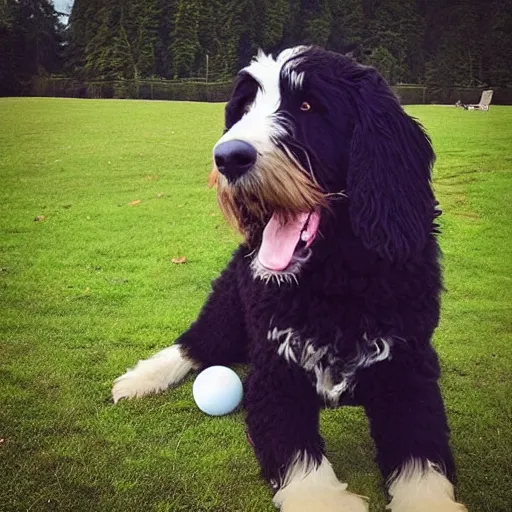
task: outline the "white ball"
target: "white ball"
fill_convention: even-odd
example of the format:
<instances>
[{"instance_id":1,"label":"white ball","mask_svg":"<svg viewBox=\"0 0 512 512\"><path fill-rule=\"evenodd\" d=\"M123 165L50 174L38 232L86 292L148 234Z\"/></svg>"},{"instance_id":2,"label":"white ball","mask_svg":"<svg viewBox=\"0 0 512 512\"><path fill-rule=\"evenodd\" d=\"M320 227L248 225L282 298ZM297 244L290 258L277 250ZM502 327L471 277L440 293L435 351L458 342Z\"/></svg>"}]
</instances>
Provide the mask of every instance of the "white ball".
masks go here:
<instances>
[{"instance_id":1,"label":"white ball","mask_svg":"<svg viewBox=\"0 0 512 512\"><path fill-rule=\"evenodd\" d=\"M240 404L243 394L243 388L241 380L235 372L229 368L222 366L212 366L202 371L195 380L193 386L193 397L199 409L209 415L218 416L227 414L231 412Z\"/></svg>"}]
</instances>

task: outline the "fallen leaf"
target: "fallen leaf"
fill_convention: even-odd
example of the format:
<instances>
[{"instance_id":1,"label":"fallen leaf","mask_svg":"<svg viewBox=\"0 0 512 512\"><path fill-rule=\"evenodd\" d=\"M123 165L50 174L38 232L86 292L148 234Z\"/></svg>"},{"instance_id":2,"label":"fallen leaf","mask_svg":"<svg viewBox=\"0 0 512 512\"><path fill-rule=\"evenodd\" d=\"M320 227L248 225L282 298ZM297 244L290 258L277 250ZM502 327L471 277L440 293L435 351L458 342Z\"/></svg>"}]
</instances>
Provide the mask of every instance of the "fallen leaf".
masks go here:
<instances>
[{"instance_id":1,"label":"fallen leaf","mask_svg":"<svg viewBox=\"0 0 512 512\"><path fill-rule=\"evenodd\" d=\"M141 202L141 200L136 200L131 202L130 201L129 206L138 206Z\"/></svg>"},{"instance_id":2,"label":"fallen leaf","mask_svg":"<svg viewBox=\"0 0 512 512\"><path fill-rule=\"evenodd\" d=\"M187 261L186 257L181 257L177 258L172 258L171 261L174 264L183 264L187 262Z\"/></svg>"},{"instance_id":3,"label":"fallen leaf","mask_svg":"<svg viewBox=\"0 0 512 512\"><path fill-rule=\"evenodd\" d=\"M45 220L45 216L44 215L40 215L36 217L35 216L34 222L37 222Z\"/></svg>"}]
</instances>

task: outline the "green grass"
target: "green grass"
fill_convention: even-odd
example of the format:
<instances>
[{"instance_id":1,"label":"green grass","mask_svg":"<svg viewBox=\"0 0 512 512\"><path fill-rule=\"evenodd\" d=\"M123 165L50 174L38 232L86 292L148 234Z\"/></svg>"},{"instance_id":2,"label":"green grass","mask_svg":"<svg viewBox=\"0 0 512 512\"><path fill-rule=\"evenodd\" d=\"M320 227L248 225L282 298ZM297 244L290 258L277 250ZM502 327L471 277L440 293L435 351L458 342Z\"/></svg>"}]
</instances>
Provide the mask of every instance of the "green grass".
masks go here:
<instances>
[{"instance_id":1,"label":"green grass","mask_svg":"<svg viewBox=\"0 0 512 512\"><path fill-rule=\"evenodd\" d=\"M163 394L113 405L109 401L111 382L130 365L172 342L195 318L215 278L237 243L217 211L214 192L206 188L211 149L221 130L223 105L181 103L47 99L0 99L0 439L0 509L7 511L175 511L262 512L275 510L244 435L243 412L220 418L207 417L197 410L191 396L191 377L183 386ZM494 107L487 113L421 106L408 108L430 131L438 156L434 184L444 210L440 241L443 249L446 287L441 325L434 338L443 364L442 386L453 434L452 440L459 471L459 495L472 512L511 512L512 387L511 383L512 261L512 108ZM358 408L323 412L322 429L336 473L356 492L371 497L372 511L384 511L385 500L365 417ZM174 265L170 259L186 256L186 265Z\"/></svg>"}]
</instances>

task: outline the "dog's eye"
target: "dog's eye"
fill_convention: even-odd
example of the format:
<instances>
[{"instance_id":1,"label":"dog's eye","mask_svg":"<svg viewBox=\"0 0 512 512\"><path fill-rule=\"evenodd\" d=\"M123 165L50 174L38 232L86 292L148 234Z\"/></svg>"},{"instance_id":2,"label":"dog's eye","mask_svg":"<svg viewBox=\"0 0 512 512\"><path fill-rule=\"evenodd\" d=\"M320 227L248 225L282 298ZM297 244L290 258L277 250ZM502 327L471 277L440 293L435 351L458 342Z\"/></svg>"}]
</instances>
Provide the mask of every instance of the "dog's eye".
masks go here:
<instances>
[{"instance_id":1,"label":"dog's eye","mask_svg":"<svg viewBox=\"0 0 512 512\"><path fill-rule=\"evenodd\" d=\"M303 102L300 107L302 111L309 111L311 109L311 105L307 102Z\"/></svg>"}]
</instances>

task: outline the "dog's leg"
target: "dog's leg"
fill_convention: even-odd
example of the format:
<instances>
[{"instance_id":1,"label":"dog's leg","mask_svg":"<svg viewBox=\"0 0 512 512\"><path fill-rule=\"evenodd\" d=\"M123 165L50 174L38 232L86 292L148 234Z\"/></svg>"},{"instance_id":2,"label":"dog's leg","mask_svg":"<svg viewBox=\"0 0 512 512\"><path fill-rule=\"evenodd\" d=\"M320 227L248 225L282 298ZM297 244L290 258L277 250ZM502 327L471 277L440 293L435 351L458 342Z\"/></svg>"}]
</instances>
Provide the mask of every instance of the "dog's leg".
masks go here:
<instances>
[{"instance_id":1,"label":"dog's leg","mask_svg":"<svg viewBox=\"0 0 512 512\"><path fill-rule=\"evenodd\" d=\"M437 360L433 351L422 353L422 361L415 361L415 355L396 352L391 360L378 363L362 372L356 390L359 400L363 403L370 421L371 433L376 443L378 463L386 480L391 501L387 508L393 512L465 512L466 508L455 500L452 482L454 477L454 465L449 443L449 431L441 395L437 382Z\"/></svg>"},{"instance_id":2,"label":"dog's leg","mask_svg":"<svg viewBox=\"0 0 512 512\"><path fill-rule=\"evenodd\" d=\"M301 368L289 365L284 359L276 359L275 354L258 354L262 359L254 364L254 368L247 382L245 403L248 432L264 476L276 491L273 503L285 512L364 512L368 510L366 502L360 497L347 491L347 485L339 481L323 452L323 441L319 433L319 402L316 391Z\"/></svg>"},{"instance_id":3,"label":"dog's leg","mask_svg":"<svg viewBox=\"0 0 512 512\"><path fill-rule=\"evenodd\" d=\"M178 383L191 370L218 364L226 365L246 361L247 339L238 290L236 270L243 255L239 250L220 277L214 282L212 291L198 318L187 331L176 340L175 344L159 352L149 359L139 361L137 365L115 380L112 392L114 403L123 398L129 398L158 392Z\"/></svg>"}]
</instances>

